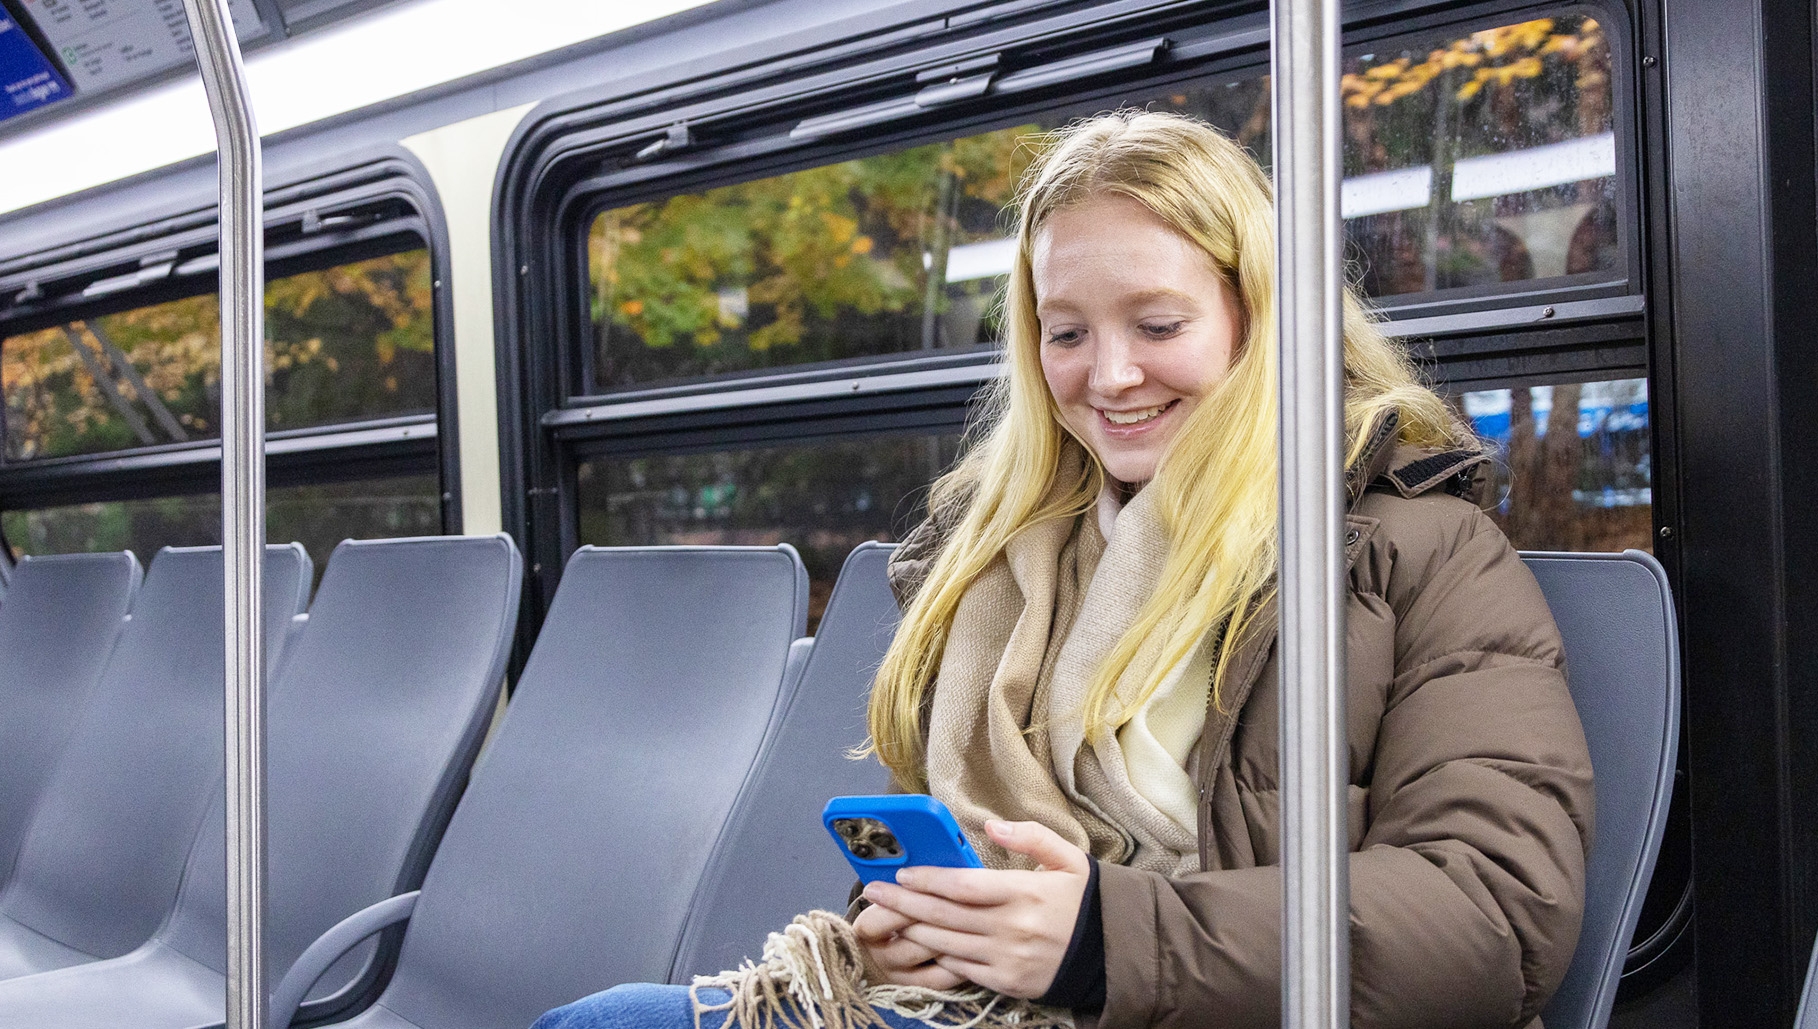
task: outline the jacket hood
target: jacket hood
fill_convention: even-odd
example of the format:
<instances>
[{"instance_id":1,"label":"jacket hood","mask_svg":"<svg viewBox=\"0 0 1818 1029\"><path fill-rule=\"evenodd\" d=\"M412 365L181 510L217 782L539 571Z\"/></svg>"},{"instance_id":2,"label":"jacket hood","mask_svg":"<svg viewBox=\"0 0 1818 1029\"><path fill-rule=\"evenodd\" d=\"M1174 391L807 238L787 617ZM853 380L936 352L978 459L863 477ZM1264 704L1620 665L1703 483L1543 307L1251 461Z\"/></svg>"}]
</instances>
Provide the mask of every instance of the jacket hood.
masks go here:
<instances>
[{"instance_id":1,"label":"jacket hood","mask_svg":"<svg viewBox=\"0 0 1818 1029\"><path fill-rule=\"evenodd\" d=\"M1358 459L1346 472L1346 486L1349 501L1354 507L1365 491L1373 487L1391 489L1407 498L1439 490L1477 503L1491 456L1482 450L1459 448L1437 451L1400 442L1397 438L1400 414L1392 410L1378 416L1368 431L1366 444Z\"/></svg>"}]
</instances>

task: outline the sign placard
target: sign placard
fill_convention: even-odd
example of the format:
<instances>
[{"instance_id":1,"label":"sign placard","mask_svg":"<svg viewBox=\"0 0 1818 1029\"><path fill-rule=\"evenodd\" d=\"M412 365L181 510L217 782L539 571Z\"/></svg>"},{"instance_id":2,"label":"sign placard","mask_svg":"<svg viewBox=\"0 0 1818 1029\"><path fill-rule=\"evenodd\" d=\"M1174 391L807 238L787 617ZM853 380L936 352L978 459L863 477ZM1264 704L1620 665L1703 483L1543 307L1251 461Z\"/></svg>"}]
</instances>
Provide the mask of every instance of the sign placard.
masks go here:
<instances>
[{"instance_id":1,"label":"sign placard","mask_svg":"<svg viewBox=\"0 0 1818 1029\"><path fill-rule=\"evenodd\" d=\"M4 13L0 12L0 98L0 121L72 96L70 84L40 50L23 28Z\"/></svg>"},{"instance_id":2,"label":"sign placard","mask_svg":"<svg viewBox=\"0 0 1818 1029\"><path fill-rule=\"evenodd\" d=\"M22 0L26 11L67 69L75 87L90 92L119 85L193 61L193 47L181 0ZM251 0L229 0L230 13L242 44L268 34Z\"/></svg>"}]
</instances>

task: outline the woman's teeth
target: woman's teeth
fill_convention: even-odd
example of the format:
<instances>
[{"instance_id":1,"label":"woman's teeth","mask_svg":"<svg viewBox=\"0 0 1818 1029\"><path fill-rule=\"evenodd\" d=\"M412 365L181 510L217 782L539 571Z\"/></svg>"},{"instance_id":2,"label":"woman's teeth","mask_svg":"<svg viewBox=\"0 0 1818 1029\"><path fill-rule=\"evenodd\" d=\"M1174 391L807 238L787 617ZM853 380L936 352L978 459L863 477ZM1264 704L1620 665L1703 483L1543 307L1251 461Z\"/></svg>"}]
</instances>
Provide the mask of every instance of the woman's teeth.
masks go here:
<instances>
[{"instance_id":1,"label":"woman's teeth","mask_svg":"<svg viewBox=\"0 0 1818 1029\"><path fill-rule=\"evenodd\" d=\"M1149 420L1163 413L1173 402L1149 408L1126 412L1103 411L1105 418L1114 425L1132 425Z\"/></svg>"}]
</instances>

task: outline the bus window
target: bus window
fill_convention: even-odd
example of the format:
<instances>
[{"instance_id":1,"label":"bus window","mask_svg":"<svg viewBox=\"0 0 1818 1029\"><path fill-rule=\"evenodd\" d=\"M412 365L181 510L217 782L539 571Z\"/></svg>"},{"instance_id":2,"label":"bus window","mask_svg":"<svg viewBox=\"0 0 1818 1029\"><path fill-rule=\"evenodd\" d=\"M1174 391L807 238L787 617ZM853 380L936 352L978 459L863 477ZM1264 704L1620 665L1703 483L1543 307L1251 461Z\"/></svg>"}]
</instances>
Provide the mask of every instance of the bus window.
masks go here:
<instances>
[{"instance_id":1,"label":"bus window","mask_svg":"<svg viewBox=\"0 0 1818 1029\"><path fill-rule=\"evenodd\" d=\"M819 619L843 561L853 548L866 540L893 541L920 519L928 485L955 460L961 439L957 434L849 437L768 447L629 457L603 456L582 460L577 468L578 542L599 545L772 545L784 541L797 547L810 574L810 632Z\"/></svg>"},{"instance_id":2,"label":"bus window","mask_svg":"<svg viewBox=\"0 0 1818 1029\"><path fill-rule=\"evenodd\" d=\"M1345 147L1341 203L1346 224L1349 257L1366 293L1381 300L1416 293L1541 279L1593 281L1621 278L1626 268L1618 237L1619 179L1613 117L1609 44L1597 19L1574 13L1434 37L1385 41L1347 54L1342 82ZM1253 78L1177 91L1151 105L1193 114L1226 128L1267 165L1271 152L1267 79Z\"/></svg>"},{"instance_id":3,"label":"bus window","mask_svg":"<svg viewBox=\"0 0 1818 1029\"><path fill-rule=\"evenodd\" d=\"M82 319L0 340L0 385L6 397L6 459L20 461L219 438L219 316L216 296L205 294ZM429 252L418 249L273 279L266 290L267 425L271 431L435 411L436 385Z\"/></svg>"},{"instance_id":4,"label":"bus window","mask_svg":"<svg viewBox=\"0 0 1818 1029\"><path fill-rule=\"evenodd\" d=\"M586 241L590 339L583 344L584 393L829 361L987 347L997 338L996 297L1013 258L1007 203L1043 132L1081 114L1122 105L1181 111L1218 124L1266 162L1270 151L1268 81L1260 70L1162 87L1143 87L1022 125L601 211L592 218ZM1346 58L1344 207L1350 259L1364 289L1380 301L1447 290L1492 291L1503 283L1616 281L1627 274L1618 228L1619 189L1608 42L1598 21L1586 15L1561 15L1434 37L1380 41Z\"/></svg>"},{"instance_id":5,"label":"bus window","mask_svg":"<svg viewBox=\"0 0 1818 1029\"><path fill-rule=\"evenodd\" d=\"M266 493L267 537L270 542L302 542L315 562L318 576L335 546L344 539L431 535L442 532L437 477L432 474L361 479L349 482L270 487ZM0 525L14 556L131 549L145 560L161 547L220 543L221 512L219 494L199 494L9 510L0 515Z\"/></svg>"},{"instance_id":6,"label":"bus window","mask_svg":"<svg viewBox=\"0 0 1818 1029\"><path fill-rule=\"evenodd\" d=\"M1560 551L1616 551L1631 548L1652 552L1652 454L1646 379L1636 378L1472 391L1460 394L1457 404L1479 435L1494 446L1496 453L1489 492L1490 514L1519 549Z\"/></svg>"}]
</instances>

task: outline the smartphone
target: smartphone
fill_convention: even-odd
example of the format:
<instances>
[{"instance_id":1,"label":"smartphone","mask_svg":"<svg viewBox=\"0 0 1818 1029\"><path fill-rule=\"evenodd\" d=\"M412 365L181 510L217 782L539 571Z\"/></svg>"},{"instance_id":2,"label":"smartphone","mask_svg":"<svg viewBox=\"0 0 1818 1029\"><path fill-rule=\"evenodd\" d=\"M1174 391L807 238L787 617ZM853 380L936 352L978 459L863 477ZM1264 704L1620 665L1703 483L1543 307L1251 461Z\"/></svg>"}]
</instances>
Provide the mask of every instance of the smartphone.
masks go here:
<instances>
[{"instance_id":1,"label":"smartphone","mask_svg":"<svg viewBox=\"0 0 1818 1029\"><path fill-rule=\"evenodd\" d=\"M943 802L925 793L835 797L823 809L822 821L861 881L868 883L881 879L894 882L897 870L910 865L979 868L984 866Z\"/></svg>"}]
</instances>

